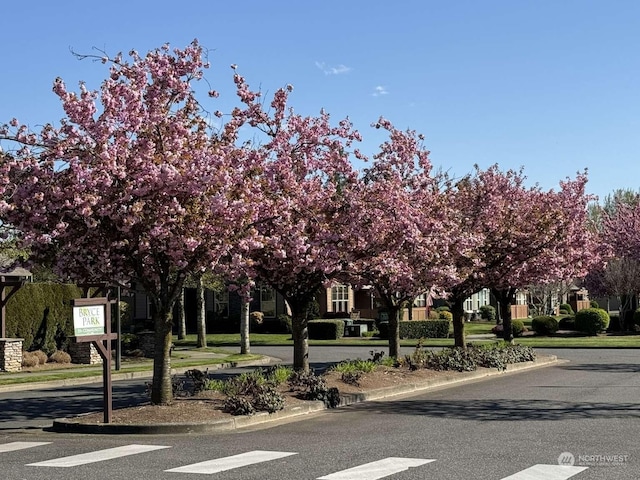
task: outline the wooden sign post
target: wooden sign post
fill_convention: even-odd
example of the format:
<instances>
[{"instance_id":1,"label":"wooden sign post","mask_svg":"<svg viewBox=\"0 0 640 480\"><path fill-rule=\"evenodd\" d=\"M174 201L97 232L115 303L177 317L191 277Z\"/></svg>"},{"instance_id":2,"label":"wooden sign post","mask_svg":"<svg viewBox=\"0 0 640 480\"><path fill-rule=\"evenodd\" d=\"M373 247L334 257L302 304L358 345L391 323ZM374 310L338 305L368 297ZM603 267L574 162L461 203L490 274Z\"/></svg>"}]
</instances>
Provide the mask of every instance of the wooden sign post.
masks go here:
<instances>
[{"instance_id":1,"label":"wooden sign post","mask_svg":"<svg viewBox=\"0 0 640 480\"><path fill-rule=\"evenodd\" d=\"M103 360L103 377L104 423L112 423L112 392L111 369L111 340L116 339L118 335L111 333L111 303L107 297L100 298L89 298L73 299L72 304L75 340L77 343L92 342L100 354Z\"/></svg>"}]
</instances>

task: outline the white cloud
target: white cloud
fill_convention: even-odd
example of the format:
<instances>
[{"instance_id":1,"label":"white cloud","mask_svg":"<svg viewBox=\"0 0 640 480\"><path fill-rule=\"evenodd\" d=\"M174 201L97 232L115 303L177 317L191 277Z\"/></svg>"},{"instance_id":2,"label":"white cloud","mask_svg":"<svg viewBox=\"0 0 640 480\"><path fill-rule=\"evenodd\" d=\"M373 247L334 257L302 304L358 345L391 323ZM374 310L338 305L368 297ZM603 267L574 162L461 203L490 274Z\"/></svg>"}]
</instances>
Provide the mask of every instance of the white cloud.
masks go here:
<instances>
[{"instance_id":1,"label":"white cloud","mask_svg":"<svg viewBox=\"0 0 640 480\"><path fill-rule=\"evenodd\" d=\"M325 75L336 75L348 73L352 70L351 68L342 64L335 66L327 66L326 63L316 61L315 64L320 70L322 70Z\"/></svg>"},{"instance_id":2,"label":"white cloud","mask_svg":"<svg viewBox=\"0 0 640 480\"><path fill-rule=\"evenodd\" d=\"M372 96L376 97L379 96L386 95L389 93L385 86L384 86L379 85L374 88L374 93L372 93Z\"/></svg>"}]
</instances>

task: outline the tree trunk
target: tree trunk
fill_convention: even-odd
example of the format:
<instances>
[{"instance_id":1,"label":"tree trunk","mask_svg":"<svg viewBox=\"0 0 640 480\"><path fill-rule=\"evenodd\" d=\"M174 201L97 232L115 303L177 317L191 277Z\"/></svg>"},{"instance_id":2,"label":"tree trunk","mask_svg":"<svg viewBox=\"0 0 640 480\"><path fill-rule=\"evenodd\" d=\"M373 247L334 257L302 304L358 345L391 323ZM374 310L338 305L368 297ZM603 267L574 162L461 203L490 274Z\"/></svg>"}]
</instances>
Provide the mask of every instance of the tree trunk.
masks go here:
<instances>
[{"instance_id":1,"label":"tree trunk","mask_svg":"<svg viewBox=\"0 0 640 480\"><path fill-rule=\"evenodd\" d=\"M154 321L155 331L153 375L151 397L151 403L158 405L166 405L172 402L173 396L171 378L171 364L170 353L172 341L172 316L170 311L165 311L159 310L154 316Z\"/></svg>"},{"instance_id":2,"label":"tree trunk","mask_svg":"<svg viewBox=\"0 0 640 480\"><path fill-rule=\"evenodd\" d=\"M513 334L511 305L515 303L515 298L516 288L508 288L506 289L494 289L493 293L498 302L500 311L501 313L503 329L503 341L510 343L514 343L514 338Z\"/></svg>"},{"instance_id":3,"label":"tree trunk","mask_svg":"<svg viewBox=\"0 0 640 480\"><path fill-rule=\"evenodd\" d=\"M389 326L388 330L389 342L389 357L398 358L400 354L400 346L399 323L400 305L392 304L387 305L389 316Z\"/></svg>"},{"instance_id":4,"label":"tree trunk","mask_svg":"<svg viewBox=\"0 0 640 480\"><path fill-rule=\"evenodd\" d=\"M177 321L178 327L178 339L181 340L186 338L186 318L184 308L184 289L182 289L177 301L177 313L178 317Z\"/></svg>"},{"instance_id":5,"label":"tree trunk","mask_svg":"<svg viewBox=\"0 0 640 480\"><path fill-rule=\"evenodd\" d=\"M196 297L197 307L196 309L197 315L196 319L197 323L197 348L207 348L206 329L206 319L205 302L203 281L202 276L198 276L196 288Z\"/></svg>"},{"instance_id":6,"label":"tree trunk","mask_svg":"<svg viewBox=\"0 0 640 480\"><path fill-rule=\"evenodd\" d=\"M466 342L464 330L464 302L467 297L460 294L455 294L451 296L452 304L452 309L454 333L454 346L460 348L466 349Z\"/></svg>"},{"instance_id":7,"label":"tree trunk","mask_svg":"<svg viewBox=\"0 0 640 480\"><path fill-rule=\"evenodd\" d=\"M313 297L302 297L285 298L291 309L292 319L292 333L294 353L293 368L298 371L309 372L309 366L308 321L307 314L311 301Z\"/></svg>"},{"instance_id":8,"label":"tree trunk","mask_svg":"<svg viewBox=\"0 0 640 480\"><path fill-rule=\"evenodd\" d=\"M249 302L244 302L243 300L241 307L241 321L240 325L241 343L241 347L240 354L250 354L250 313L250 306Z\"/></svg>"}]
</instances>

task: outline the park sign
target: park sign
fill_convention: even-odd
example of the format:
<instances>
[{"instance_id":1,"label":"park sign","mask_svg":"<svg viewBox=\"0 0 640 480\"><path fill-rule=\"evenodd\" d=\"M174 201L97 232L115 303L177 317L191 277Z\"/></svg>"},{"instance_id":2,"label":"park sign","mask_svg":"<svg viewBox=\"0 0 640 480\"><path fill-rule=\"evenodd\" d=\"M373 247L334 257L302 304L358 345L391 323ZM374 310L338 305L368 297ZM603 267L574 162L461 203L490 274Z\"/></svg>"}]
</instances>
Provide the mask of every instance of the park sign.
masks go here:
<instances>
[{"instance_id":1,"label":"park sign","mask_svg":"<svg viewBox=\"0 0 640 480\"><path fill-rule=\"evenodd\" d=\"M111 423L112 415L112 391L111 368L111 341L117 339L117 334L111 333L111 301L106 297L73 299L71 303L75 336L71 339L77 343L92 343L99 353L102 359L103 369L103 383L104 423Z\"/></svg>"},{"instance_id":2,"label":"park sign","mask_svg":"<svg viewBox=\"0 0 640 480\"><path fill-rule=\"evenodd\" d=\"M100 335L105 334L105 328L106 324L105 305L87 305L83 306L74 306L73 308L74 336Z\"/></svg>"}]
</instances>

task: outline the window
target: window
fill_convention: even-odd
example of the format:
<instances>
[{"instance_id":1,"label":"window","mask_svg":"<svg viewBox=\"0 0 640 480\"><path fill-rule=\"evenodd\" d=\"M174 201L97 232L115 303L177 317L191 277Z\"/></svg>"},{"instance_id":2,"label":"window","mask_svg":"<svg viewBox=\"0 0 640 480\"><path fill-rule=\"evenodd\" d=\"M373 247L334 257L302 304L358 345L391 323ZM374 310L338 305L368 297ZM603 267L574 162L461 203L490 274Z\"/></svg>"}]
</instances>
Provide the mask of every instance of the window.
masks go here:
<instances>
[{"instance_id":1,"label":"window","mask_svg":"<svg viewBox=\"0 0 640 480\"><path fill-rule=\"evenodd\" d=\"M262 286L260 289L260 310L264 315L265 317L276 318L276 294L274 289L268 286Z\"/></svg>"},{"instance_id":2,"label":"window","mask_svg":"<svg viewBox=\"0 0 640 480\"><path fill-rule=\"evenodd\" d=\"M422 294L418 296L414 299L413 307L426 307L426 302L427 294Z\"/></svg>"},{"instance_id":3,"label":"window","mask_svg":"<svg viewBox=\"0 0 640 480\"><path fill-rule=\"evenodd\" d=\"M214 292L214 309L216 317L228 317L229 297L229 292L226 290L222 292Z\"/></svg>"},{"instance_id":4,"label":"window","mask_svg":"<svg viewBox=\"0 0 640 480\"><path fill-rule=\"evenodd\" d=\"M349 285L336 285L331 288L331 294L332 312L347 312L349 307Z\"/></svg>"}]
</instances>

